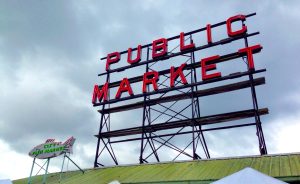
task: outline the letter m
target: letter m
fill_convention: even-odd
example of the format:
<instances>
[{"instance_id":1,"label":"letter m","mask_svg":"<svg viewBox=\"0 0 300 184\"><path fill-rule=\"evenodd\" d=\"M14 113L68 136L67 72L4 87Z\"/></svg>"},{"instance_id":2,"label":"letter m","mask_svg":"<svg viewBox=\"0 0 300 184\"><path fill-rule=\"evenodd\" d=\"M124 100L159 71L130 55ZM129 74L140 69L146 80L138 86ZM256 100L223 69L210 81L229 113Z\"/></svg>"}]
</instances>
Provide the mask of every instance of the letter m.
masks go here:
<instances>
[{"instance_id":1,"label":"letter m","mask_svg":"<svg viewBox=\"0 0 300 184\"><path fill-rule=\"evenodd\" d=\"M103 99L103 101L107 101L108 93L108 82L107 82L102 86L101 90L98 85L96 85L94 86L94 90L92 99L92 103L95 105L97 102L97 98L99 102L100 103Z\"/></svg>"}]
</instances>

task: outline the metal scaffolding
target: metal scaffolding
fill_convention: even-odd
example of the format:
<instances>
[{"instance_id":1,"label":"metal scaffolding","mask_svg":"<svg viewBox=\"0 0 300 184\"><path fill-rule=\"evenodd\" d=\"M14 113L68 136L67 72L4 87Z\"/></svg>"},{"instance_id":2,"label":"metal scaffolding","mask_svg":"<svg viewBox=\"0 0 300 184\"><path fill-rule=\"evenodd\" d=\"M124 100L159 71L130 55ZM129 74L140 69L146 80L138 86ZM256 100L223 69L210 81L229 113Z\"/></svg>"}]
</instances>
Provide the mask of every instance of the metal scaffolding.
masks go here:
<instances>
[{"instance_id":1,"label":"metal scaffolding","mask_svg":"<svg viewBox=\"0 0 300 184\"><path fill-rule=\"evenodd\" d=\"M256 86L265 84L265 78L261 77L255 78L253 75L267 71L265 69L255 70L249 69L243 72L234 73L217 78L202 81L197 78L196 69L201 67L200 62L195 61L195 52L212 47L229 43L238 40L244 39L245 47L248 47L248 37L259 35L259 31L228 38L197 47L189 51L179 52L175 52L176 47L165 56L159 59L150 59L151 44L143 45L142 48L147 50L146 59L132 66L125 66L110 70L97 76L106 75L106 80L109 84L109 88L119 87L120 81L110 82L110 78L113 73L123 71L130 68L145 65L145 72L154 71L157 62L179 56L186 58L185 76L190 82L184 86L181 80L176 80L173 88L168 87L168 83L170 79L170 70L162 70L158 71L159 75L165 78L158 82L158 86L163 88L151 92L148 85L148 93L138 94L118 99L113 99L95 104L93 106L101 106L99 112L101 116L99 132L96 136L98 141L95 158L94 167L104 166L100 158L106 150L115 165L118 165L118 160L113 148L114 144L134 141L140 143L139 163L147 163L153 160L157 162L161 161L160 152L161 148L168 148L177 153L172 160L176 160L182 155L194 160L199 159L203 157L210 158L210 154L204 134L204 132L250 126L255 126L259 145L259 151L261 155L267 154L267 150L260 119L261 115L268 114L268 108L263 108L259 109L255 89ZM230 92L246 88L250 88L253 108L244 110L205 116L201 114L201 111L199 99L208 96ZM111 130L110 114L131 110L139 109L143 109L141 126L132 127L123 129ZM224 55L214 63L228 61L234 59L243 59L248 64L247 55L236 52ZM172 140L181 135L188 135L190 140L183 147L175 144ZM193 34L207 30L205 27L197 30L185 33L188 41L193 44ZM248 118L254 118L254 122L234 124L227 124L224 122L230 122ZM142 99L142 101L110 107L110 104L116 104L122 101L131 100L133 99ZM222 81L226 81L228 83L204 89L200 86ZM143 76L138 76L127 79L131 84L143 81ZM228 82L231 79L240 79L248 76L247 80L240 81L232 83ZM212 28L224 25L226 21L211 25ZM174 106L183 101L185 102L179 108ZM253 50L253 54L260 52L262 48ZM180 38L175 36L167 39L169 41ZM217 127L204 127L211 124L218 125ZM256 13L246 15L246 17L251 17ZM124 55L128 51L124 51L119 53Z\"/></svg>"}]
</instances>

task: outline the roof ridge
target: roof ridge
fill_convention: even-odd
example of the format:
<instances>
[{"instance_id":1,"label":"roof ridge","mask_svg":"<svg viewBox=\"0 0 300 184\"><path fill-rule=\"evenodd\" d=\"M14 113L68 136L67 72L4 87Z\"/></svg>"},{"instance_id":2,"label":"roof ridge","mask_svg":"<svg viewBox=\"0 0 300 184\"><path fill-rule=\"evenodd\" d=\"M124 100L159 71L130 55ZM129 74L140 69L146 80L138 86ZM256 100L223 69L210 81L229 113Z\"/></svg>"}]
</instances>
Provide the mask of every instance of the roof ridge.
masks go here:
<instances>
[{"instance_id":1,"label":"roof ridge","mask_svg":"<svg viewBox=\"0 0 300 184\"><path fill-rule=\"evenodd\" d=\"M139 166L153 165L166 164L170 164L183 163L192 162L190 163L197 162L206 161L223 160L241 159L253 158L264 157L270 157L283 156L296 155L300 155L300 152L295 152L291 153L279 153L264 155L253 155L243 156L225 157L211 158L207 159L191 160L170 161L162 162L158 162L138 164L139 163L133 164L125 164L108 166L96 168L91 168L86 170L95 169L101 169L117 167L122 167Z\"/></svg>"}]
</instances>

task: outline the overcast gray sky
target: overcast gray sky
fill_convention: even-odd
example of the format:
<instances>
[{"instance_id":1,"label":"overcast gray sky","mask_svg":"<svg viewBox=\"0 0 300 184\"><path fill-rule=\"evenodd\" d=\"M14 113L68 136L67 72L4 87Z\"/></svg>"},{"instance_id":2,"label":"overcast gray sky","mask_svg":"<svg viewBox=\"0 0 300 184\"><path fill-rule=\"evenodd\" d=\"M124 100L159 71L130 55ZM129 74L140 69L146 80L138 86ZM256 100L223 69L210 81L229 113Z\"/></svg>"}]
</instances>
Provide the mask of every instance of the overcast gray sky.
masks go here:
<instances>
[{"instance_id":1,"label":"overcast gray sky","mask_svg":"<svg viewBox=\"0 0 300 184\"><path fill-rule=\"evenodd\" d=\"M54 138L63 141L72 135L77 138L73 159L84 168L92 167L95 153L96 139L92 136L97 133L100 117L96 108L92 107L91 98L94 83L102 84L104 78L99 78L96 74L103 72L106 64L98 59L113 51L122 51L140 44L147 44L158 38L178 35L181 31L186 32L203 27L208 23L214 24L225 20L229 17L238 14L246 14L257 12L257 16L250 18L248 28L251 32L260 31L260 35L255 38L251 38L250 44L261 44L263 48L262 52L255 56L255 63L258 68L266 68L266 85L258 89L259 107L269 107L270 114L262 118L264 131L269 153L299 152L300 128L300 84L298 77L300 65L298 58L300 43L300 2L295 0L287 1L195 1L182 1L178 0L166 1L157 1L151 0L137 1L91 1L87 0L77 1L30 1L0 0L0 166L0 179L5 178L15 179L28 176L33 158L28 156L28 152L36 145L41 143L48 138ZM229 131L221 131L207 134L210 151L214 157L241 155L258 154L255 132L250 129L243 129L240 133L234 135ZM121 163L138 163L138 156L132 156L132 150L127 148L132 145L124 144L116 149L121 159ZM211 98L213 102L219 102L225 110L228 102L241 100L243 96L232 95L225 98ZM57 171L61 163L61 158L56 158L51 164L50 171ZM123 118L115 115L115 127L125 127L122 123ZM138 119L132 111L125 114L134 120ZM212 115L214 106L207 106L207 113ZM225 52L229 46L224 46ZM240 144L234 143L237 139Z\"/></svg>"}]
</instances>

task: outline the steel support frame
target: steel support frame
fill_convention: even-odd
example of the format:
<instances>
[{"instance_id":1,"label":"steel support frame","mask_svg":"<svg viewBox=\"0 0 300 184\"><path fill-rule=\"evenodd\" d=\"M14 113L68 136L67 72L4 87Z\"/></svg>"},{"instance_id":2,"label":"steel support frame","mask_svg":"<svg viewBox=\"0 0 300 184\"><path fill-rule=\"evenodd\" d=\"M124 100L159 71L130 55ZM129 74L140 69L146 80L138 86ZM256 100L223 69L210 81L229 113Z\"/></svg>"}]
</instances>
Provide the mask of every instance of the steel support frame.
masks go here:
<instances>
[{"instance_id":1,"label":"steel support frame","mask_svg":"<svg viewBox=\"0 0 300 184\"><path fill-rule=\"evenodd\" d=\"M37 176L41 170L44 170L45 172L43 176L42 183L43 184L47 183L46 182L47 176L49 174L48 170L50 161L50 158L47 158L47 159L42 166L37 163L36 160L36 156L33 160L32 167L31 166L30 176L28 178L28 184L32 184L32 179L34 167L36 165L40 167L40 168L36 174L35 176ZM43 167L46 165L46 168Z\"/></svg>"},{"instance_id":2,"label":"steel support frame","mask_svg":"<svg viewBox=\"0 0 300 184\"><path fill-rule=\"evenodd\" d=\"M255 123L251 123L228 126L221 126L214 128L209 128L203 129L202 125L194 125L194 120L201 117L200 105L199 100L200 97L193 95L195 91L198 91L198 85L191 85L190 90L186 92L176 88L177 93L192 93L191 101L188 105L180 110L172 107L178 102L176 101L168 105L164 105L159 103L155 104L164 109L165 110L159 110L152 107L154 105L147 103L151 100L150 95L144 95L143 100L142 132L140 138L126 139L113 141L109 138L105 138L100 136L102 132L110 132L110 113L105 113L106 106L110 105L109 103L102 105L101 115L100 126L98 134L98 139L94 165L94 167L104 166L104 164L100 163L100 157L104 151L108 152L115 165L118 165L118 161L113 149L112 144L130 141L140 141L140 147L139 164L150 162L150 158L154 158L156 162L160 162L159 151L162 147L170 148L179 154L171 160L176 160L180 155L184 155L194 160L197 159L201 159L198 153L200 144L206 158L210 158L210 154L208 148L207 143L205 139L204 132L249 126L256 126L256 134L258 138L259 147L259 151L261 155L267 154L267 149L262 128L261 123L254 81L253 72L248 68L252 102L253 104ZM153 132L146 131L146 126L152 125L162 114L171 117L163 123L167 123L174 119L190 119L191 123L181 128L176 129L173 133L161 135ZM187 143L185 147L181 148L175 145L171 141L173 138L183 134L190 134L191 138L191 141ZM147 49L147 58L145 62L146 68L146 72L153 70L152 68L159 60L156 61L150 60L149 54L151 45L146 45L142 47ZM196 67L191 67L189 73L184 76L190 77L191 83L197 83ZM186 62L190 61L190 65L195 65L195 51L191 51L189 56L185 54L183 55L189 58ZM191 119L181 113L188 108L191 110ZM164 84L170 76L163 74L167 78L158 84L161 86L168 86ZM248 43L247 34L241 39L244 39L245 47L248 47ZM110 82L110 72L107 71L106 82ZM192 33L190 33L188 39L193 43ZM151 115L154 111L160 115L153 117ZM166 91L159 96L162 97L166 95L169 91ZM191 147L192 153L189 153L186 149ZM184 130L188 127L192 129L189 131ZM176 81L176 85L180 83L180 81ZM168 53L171 54L175 48ZM167 112L176 113L172 115ZM247 57L242 58L247 60Z\"/></svg>"},{"instance_id":3,"label":"steel support frame","mask_svg":"<svg viewBox=\"0 0 300 184\"><path fill-rule=\"evenodd\" d=\"M160 162L157 152L164 146L178 152L178 155L171 160L175 160L182 154L188 156L195 160L201 158L197 153L198 144L201 143L201 145L207 158L210 158L209 152L207 146L202 130L201 126L191 125L192 131L191 138L192 140L183 150L171 143L171 141L176 135L180 135L180 133L184 128L180 129L167 139L165 139L157 135L152 132L148 133L143 131L141 138L140 159L139 158L140 163L148 163L149 156L154 156L157 162ZM195 118L200 118L200 106L198 97L192 96L191 101L187 106L180 110L171 107L178 102L176 101L167 106L158 103L157 105L164 108L164 111L160 111L154 108L151 108L148 104L148 100L150 100L150 97L144 97L143 118L143 128L146 124L151 125L159 117L162 115L166 115L170 117L165 123L169 122L173 119L181 119L180 116L186 119L190 119L193 123ZM188 73L185 77L190 77L191 83L197 83L197 77L195 68L191 67L190 71ZM195 64L195 59L194 52L191 52L190 55L183 55L189 58L186 62L190 61L191 65ZM191 86L190 90L186 92L180 90L176 90L180 93L187 93L191 92L198 91L198 86ZM186 110L186 109L190 108L191 112L191 118L184 115L182 115L182 111ZM163 75L167 78L160 83L159 82L159 86L168 86L163 83L166 83L170 77L166 75ZM159 113L157 117L151 120L151 111L155 111ZM146 72L153 69L149 68L157 63L155 62L150 65L146 64ZM185 150L190 146L192 146L192 153L187 153ZM150 48L147 46L147 61L149 58L149 52ZM149 146L150 153L145 154L145 149ZM191 42L193 42L191 34L187 39ZM168 92L161 94L159 98L165 96ZM175 113L175 115L171 115L166 112L169 111ZM173 49L173 50L168 53L172 55L172 51L176 49L178 46ZM155 142L160 144L156 146ZM177 84L182 82L176 81ZM155 138L151 137L154 136Z\"/></svg>"},{"instance_id":4,"label":"steel support frame","mask_svg":"<svg viewBox=\"0 0 300 184\"><path fill-rule=\"evenodd\" d=\"M96 150L94 165L95 169L97 167L104 166L104 164L98 161L101 160L99 159L103 152L106 151L110 156L115 165L118 165L117 157L116 156L113 149L110 138L103 138L99 137L97 141L97 145ZM106 132L110 131L110 114L101 113L100 125L98 133L98 135L101 135L102 132ZM106 76L106 82L110 82L110 72L108 72ZM103 111L106 107L106 105L104 105L103 104L102 109ZM110 98L110 95L108 91L108 98ZM109 107L110 105L108 104L107 106ZM102 149L101 147L102 144Z\"/></svg>"}]
</instances>

